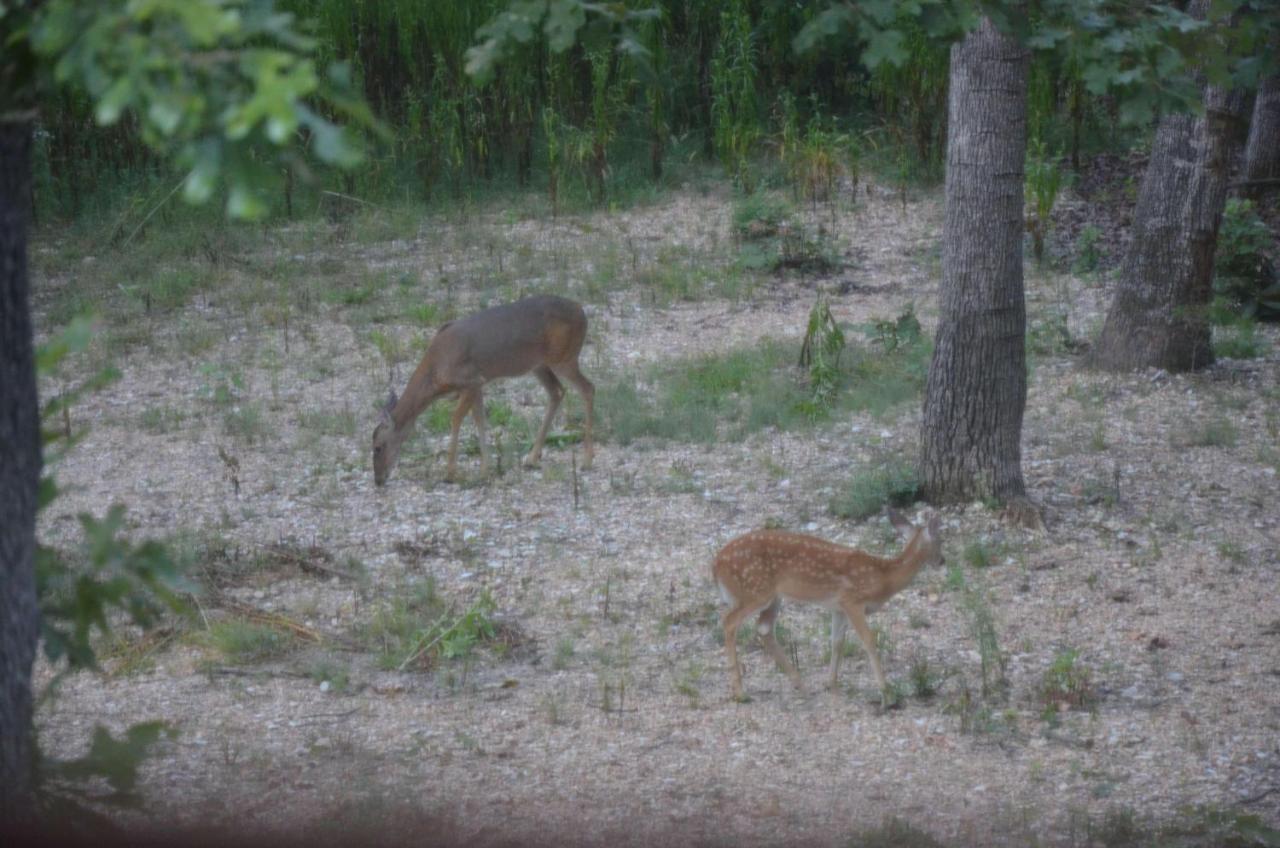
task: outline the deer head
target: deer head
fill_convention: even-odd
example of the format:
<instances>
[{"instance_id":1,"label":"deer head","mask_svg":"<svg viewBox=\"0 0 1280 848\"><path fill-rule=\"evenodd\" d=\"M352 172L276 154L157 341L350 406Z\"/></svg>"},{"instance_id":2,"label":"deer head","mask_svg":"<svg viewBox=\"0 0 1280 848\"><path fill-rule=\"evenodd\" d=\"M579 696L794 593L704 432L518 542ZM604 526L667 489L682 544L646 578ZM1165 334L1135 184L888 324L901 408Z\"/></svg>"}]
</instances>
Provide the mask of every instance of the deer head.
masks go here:
<instances>
[{"instance_id":1,"label":"deer head","mask_svg":"<svg viewBox=\"0 0 1280 848\"><path fill-rule=\"evenodd\" d=\"M372 435L373 463L376 486L384 485L398 458L398 453L403 437L397 433L391 413L399 399L391 389L387 404L379 411L379 421Z\"/></svg>"}]
</instances>

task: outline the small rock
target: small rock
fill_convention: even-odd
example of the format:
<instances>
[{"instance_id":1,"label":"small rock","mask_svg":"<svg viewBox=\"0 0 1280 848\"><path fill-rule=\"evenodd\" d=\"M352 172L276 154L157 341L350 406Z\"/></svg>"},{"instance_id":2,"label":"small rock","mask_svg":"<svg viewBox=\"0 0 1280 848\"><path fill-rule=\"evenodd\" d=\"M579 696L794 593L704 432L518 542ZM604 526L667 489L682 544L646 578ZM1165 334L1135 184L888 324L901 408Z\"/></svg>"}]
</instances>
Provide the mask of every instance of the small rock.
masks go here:
<instances>
[{"instance_id":1,"label":"small rock","mask_svg":"<svg viewBox=\"0 0 1280 848\"><path fill-rule=\"evenodd\" d=\"M1184 679L1184 675L1180 672L1172 671L1167 674L1166 677L1169 681L1177 683L1182 681Z\"/></svg>"},{"instance_id":2,"label":"small rock","mask_svg":"<svg viewBox=\"0 0 1280 848\"><path fill-rule=\"evenodd\" d=\"M331 685L328 680L324 680L319 684L319 688L322 693L326 693L330 691Z\"/></svg>"}]
</instances>

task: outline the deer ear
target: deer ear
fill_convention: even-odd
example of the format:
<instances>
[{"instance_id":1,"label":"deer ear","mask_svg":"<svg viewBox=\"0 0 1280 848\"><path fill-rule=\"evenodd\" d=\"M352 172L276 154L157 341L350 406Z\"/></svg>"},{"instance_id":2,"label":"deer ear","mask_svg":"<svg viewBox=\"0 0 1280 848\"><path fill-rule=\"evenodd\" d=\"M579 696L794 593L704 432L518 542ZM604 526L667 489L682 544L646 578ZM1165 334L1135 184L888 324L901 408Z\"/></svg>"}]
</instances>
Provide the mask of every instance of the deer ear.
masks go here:
<instances>
[{"instance_id":1,"label":"deer ear","mask_svg":"<svg viewBox=\"0 0 1280 848\"><path fill-rule=\"evenodd\" d=\"M935 512L930 515L926 527L926 532L930 538L937 538L940 532L941 524L941 519L939 514Z\"/></svg>"},{"instance_id":2,"label":"deer ear","mask_svg":"<svg viewBox=\"0 0 1280 848\"><path fill-rule=\"evenodd\" d=\"M394 408L398 401L398 398L393 388L389 392L388 400L384 407L384 411L388 413Z\"/></svg>"},{"instance_id":3,"label":"deer ear","mask_svg":"<svg viewBox=\"0 0 1280 848\"><path fill-rule=\"evenodd\" d=\"M891 508L886 508L886 514L891 524L899 533L904 535L914 528L911 523L899 510Z\"/></svg>"}]
</instances>

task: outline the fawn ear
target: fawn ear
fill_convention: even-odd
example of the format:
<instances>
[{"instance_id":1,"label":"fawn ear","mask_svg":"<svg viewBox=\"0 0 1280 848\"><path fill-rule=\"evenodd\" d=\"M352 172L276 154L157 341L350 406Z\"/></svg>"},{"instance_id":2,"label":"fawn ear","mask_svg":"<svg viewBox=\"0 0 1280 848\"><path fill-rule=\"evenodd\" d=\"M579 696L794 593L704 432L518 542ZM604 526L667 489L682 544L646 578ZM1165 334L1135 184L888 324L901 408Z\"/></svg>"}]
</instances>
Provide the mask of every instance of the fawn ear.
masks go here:
<instances>
[{"instance_id":1,"label":"fawn ear","mask_svg":"<svg viewBox=\"0 0 1280 848\"><path fill-rule=\"evenodd\" d=\"M904 536L910 532L913 528L911 522L901 513L897 510L892 508L886 508L886 514L891 524L899 534Z\"/></svg>"}]
</instances>

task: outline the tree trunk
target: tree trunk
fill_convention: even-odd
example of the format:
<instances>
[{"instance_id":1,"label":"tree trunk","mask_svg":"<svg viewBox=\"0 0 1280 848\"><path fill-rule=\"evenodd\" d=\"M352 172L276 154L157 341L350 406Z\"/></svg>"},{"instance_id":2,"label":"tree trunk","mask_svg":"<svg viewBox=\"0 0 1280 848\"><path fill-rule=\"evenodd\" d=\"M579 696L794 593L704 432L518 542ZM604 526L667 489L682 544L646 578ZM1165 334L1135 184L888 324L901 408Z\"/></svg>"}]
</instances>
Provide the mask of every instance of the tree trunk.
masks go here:
<instances>
[{"instance_id":1,"label":"tree trunk","mask_svg":"<svg viewBox=\"0 0 1280 848\"><path fill-rule=\"evenodd\" d=\"M985 498L1023 502L1020 442L1026 395L1025 318L1022 253L1028 52L986 19L951 51L943 263L939 324L925 392L922 431L921 476L924 497L935 504Z\"/></svg>"},{"instance_id":2,"label":"tree trunk","mask_svg":"<svg viewBox=\"0 0 1280 848\"><path fill-rule=\"evenodd\" d=\"M1245 156L1245 165L1243 178L1247 181L1280 181L1280 76L1271 76L1262 81L1256 96ZM1274 190L1279 186L1274 182L1268 185L1247 185L1250 195L1259 196L1268 189Z\"/></svg>"},{"instance_id":3,"label":"tree trunk","mask_svg":"<svg viewBox=\"0 0 1280 848\"><path fill-rule=\"evenodd\" d=\"M11 120L0 114L0 831L32 820L34 813L31 792L33 754L31 673L39 634L34 571L36 497L41 465L38 406L28 294L27 231L30 190L31 125L25 119Z\"/></svg>"},{"instance_id":4,"label":"tree trunk","mask_svg":"<svg viewBox=\"0 0 1280 848\"><path fill-rule=\"evenodd\" d=\"M1160 121L1135 212L1132 234L1116 292L1094 354L1095 364L1108 370L1121 371L1153 367L1174 371L1192 371L1213 363L1208 306L1211 298L1213 265L1217 234L1226 199L1232 147L1230 140L1233 123L1239 119L1243 97L1215 86L1205 87L1205 115L1169 114Z\"/></svg>"}]
</instances>

